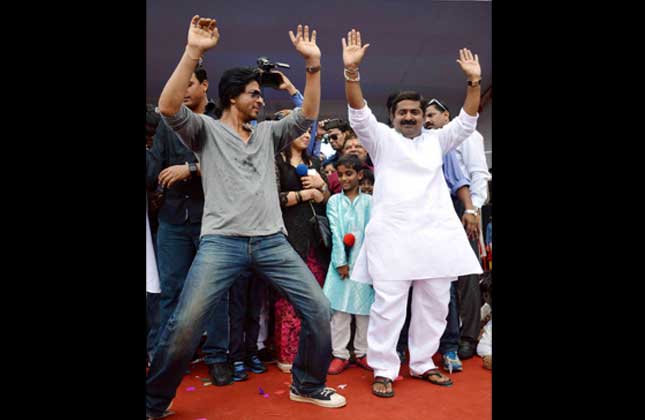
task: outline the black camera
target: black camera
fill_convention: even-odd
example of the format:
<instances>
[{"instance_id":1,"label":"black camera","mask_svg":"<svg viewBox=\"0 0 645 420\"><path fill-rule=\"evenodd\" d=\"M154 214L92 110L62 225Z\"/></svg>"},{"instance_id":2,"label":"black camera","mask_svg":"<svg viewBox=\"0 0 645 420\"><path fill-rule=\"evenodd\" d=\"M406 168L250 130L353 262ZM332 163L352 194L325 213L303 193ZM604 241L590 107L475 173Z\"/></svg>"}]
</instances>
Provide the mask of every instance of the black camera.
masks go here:
<instances>
[{"instance_id":1,"label":"black camera","mask_svg":"<svg viewBox=\"0 0 645 420\"><path fill-rule=\"evenodd\" d=\"M259 57L257 60L258 67L261 71L261 76L260 83L261 87L278 88L283 82L282 76L278 73L270 71L277 67L290 68L289 64L277 62L273 63L266 57Z\"/></svg>"},{"instance_id":2,"label":"black camera","mask_svg":"<svg viewBox=\"0 0 645 420\"><path fill-rule=\"evenodd\" d=\"M341 131L346 131L348 127L348 124L342 119L339 118L335 119L331 119L325 122L323 126L323 127L325 131L329 131L330 129L337 128Z\"/></svg>"}]
</instances>

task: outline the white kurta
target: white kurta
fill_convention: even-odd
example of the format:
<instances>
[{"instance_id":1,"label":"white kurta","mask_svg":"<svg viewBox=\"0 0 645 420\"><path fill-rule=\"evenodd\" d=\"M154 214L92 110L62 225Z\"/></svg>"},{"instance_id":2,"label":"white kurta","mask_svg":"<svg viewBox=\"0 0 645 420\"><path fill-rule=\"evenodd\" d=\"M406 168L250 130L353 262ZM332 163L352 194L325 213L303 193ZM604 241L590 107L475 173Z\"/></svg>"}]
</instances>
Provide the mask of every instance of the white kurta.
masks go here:
<instances>
[{"instance_id":1,"label":"white kurta","mask_svg":"<svg viewBox=\"0 0 645 420\"><path fill-rule=\"evenodd\" d=\"M357 281L372 283L371 279L388 280L409 280L454 277L482 273L481 267L470 246L464 228L455 211L442 170L442 156L463 142L475 129L477 118L468 115L462 109L458 117L440 129L427 131L412 140L404 137L394 129L377 121L367 104L360 110L349 108L349 121L374 163L375 182L373 191L372 214L365 231L365 239L350 277Z\"/></svg>"}]
</instances>

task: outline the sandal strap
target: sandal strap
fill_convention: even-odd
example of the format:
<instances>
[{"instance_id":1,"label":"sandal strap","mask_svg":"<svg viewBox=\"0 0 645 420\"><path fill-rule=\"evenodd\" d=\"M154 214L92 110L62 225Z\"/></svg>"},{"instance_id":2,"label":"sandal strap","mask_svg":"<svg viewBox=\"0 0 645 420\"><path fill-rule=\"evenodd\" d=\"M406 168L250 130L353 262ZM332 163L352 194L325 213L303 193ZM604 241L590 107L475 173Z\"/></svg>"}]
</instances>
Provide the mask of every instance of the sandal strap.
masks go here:
<instances>
[{"instance_id":1,"label":"sandal strap","mask_svg":"<svg viewBox=\"0 0 645 420\"><path fill-rule=\"evenodd\" d=\"M384 377L378 376L374 378L374 380L373 384L377 384L376 383L385 385L390 384L393 382L390 378L388 378Z\"/></svg>"}]
</instances>

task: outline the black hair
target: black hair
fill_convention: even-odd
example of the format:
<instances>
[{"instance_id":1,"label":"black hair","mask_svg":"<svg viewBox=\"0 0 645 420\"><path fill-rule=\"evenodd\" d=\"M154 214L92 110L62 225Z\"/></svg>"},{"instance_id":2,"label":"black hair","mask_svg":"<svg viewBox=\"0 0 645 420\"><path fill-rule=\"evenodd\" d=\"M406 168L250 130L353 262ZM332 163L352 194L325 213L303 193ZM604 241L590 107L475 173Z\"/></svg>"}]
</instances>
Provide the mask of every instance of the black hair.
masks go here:
<instances>
[{"instance_id":1,"label":"black hair","mask_svg":"<svg viewBox=\"0 0 645 420\"><path fill-rule=\"evenodd\" d=\"M421 105L421 109L424 110L423 104L425 100L418 92L409 90L404 90L393 93L389 95L386 101L386 105L388 112L388 122L391 127L392 125L391 116L394 112L398 103L404 100L420 101Z\"/></svg>"},{"instance_id":2,"label":"black hair","mask_svg":"<svg viewBox=\"0 0 645 420\"><path fill-rule=\"evenodd\" d=\"M437 101L430 104L430 102L434 100L433 99L428 99L423 101L422 103L422 107L424 114L429 106L434 106L440 113L447 112L448 112L449 116L451 115L449 108L443 102L436 99L433 101ZM438 105L436 102L439 102Z\"/></svg>"},{"instance_id":3,"label":"black hair","mask_svg":"<svg viewBox=\"0 0 645 420\"><path fill-rule=\"evenodd\" d=\"M368 168L363 168L362 170L363 176L363 180L362 178L361 183L367 181L368 181L373 185L375 181L374 175L372 171Z\"/></svg>"},{"instance_id":4,"label":"black hair","mask_svg":"<svg viewBox=\"0 0 645 420\"><path fill-rule=\"evenodd\" d=\"M231 105L230 100L235 98L244 92L247 85L254 81L260 83L260 72L256 69L248 67L237 67L225 71L220 80L218 89L219 95L219 107L224 110L230 108Z\"/></svg>"},{"instance_id":5,"label":"black hair","mask_svg":"<svg viewBox=\"0 0 645 420\"><path fill-rule=\"evenodd\" d=\"M151 137L155 135L156 130L161 118L159 114L155 110L155 106L152 104L146 104L146 119L145 123L146 129L146 135Z\"/></svg>"},{"instance_id":6,"label":"black hair","mask_svg":"<svg viewBox=\"0 0 645 420\"><path fill-rule=\"evenodd\" d=\"M335 167L337 168L342 165L348 168L354 169L358 173L362 169L363 165L359 158L354 155L343 155L337 160Z\"/></svg>"},{"instance_id":7,"label":"black hair","mask_svg":"<svg viewBox=\"0 0 645 420\"><path fill-rule=\"evenodd\" d=\"M302 159L308 166L311 166L312 164L311 156L309 154L307 148L305 148L305 149L301 151ZM287 147L284 150L287 162L289 162L292 156L291 142L289 142Z\"/></svg>"},{"instance_id":8,"label":"black hair","mask_svg":"<svg viewBox=\"0 0 645 420\"><path fill-rule=\"evenodd\" d=\"M480 275L479 283L480 291L482 298L482 303L488 303L492 310L492 270L484 273Z\"/></svg>"},{"instance_id":9,"label":"black hair","mask_svg":"<svg viewBox=\"0 0 645 420\"><path fill-rule=\"evenodd\" d=\"M201 84L204 80L208 80L206 70L200 65L199 65L195 68L194 72L195 76L199 82Z\"/></svg>"}]
</instances>

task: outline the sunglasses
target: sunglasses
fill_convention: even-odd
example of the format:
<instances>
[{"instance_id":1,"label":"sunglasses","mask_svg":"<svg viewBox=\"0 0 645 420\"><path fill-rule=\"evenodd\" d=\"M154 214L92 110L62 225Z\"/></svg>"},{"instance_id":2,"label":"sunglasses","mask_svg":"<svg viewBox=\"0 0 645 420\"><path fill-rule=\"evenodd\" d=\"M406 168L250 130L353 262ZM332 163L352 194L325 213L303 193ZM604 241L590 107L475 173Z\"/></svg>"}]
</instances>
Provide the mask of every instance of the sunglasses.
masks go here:
<instances>
[{"instance_id":1,"label":"sunglasses","mask_svg":"<svg viewBox=\"0 0 645 420\"><path fill-rule=\"evenodd\" d=\"M436 99L433 98L428 102L428 106L433 105L437 105L442 111L443 112L447 111L447 107L441 103L441 102Z\"/></svg>"},{"instance_id":2,"label":"sunglasses","mask_svg":"<svg viewBox=\"0 0 645 420\"><path fill-rule=\"evenodd\" d=\"M252 99L257 99L262 98L262 93L258 90L254 90L249 92L244 92L250 95Z\"/></svg>"}]
</instances>

